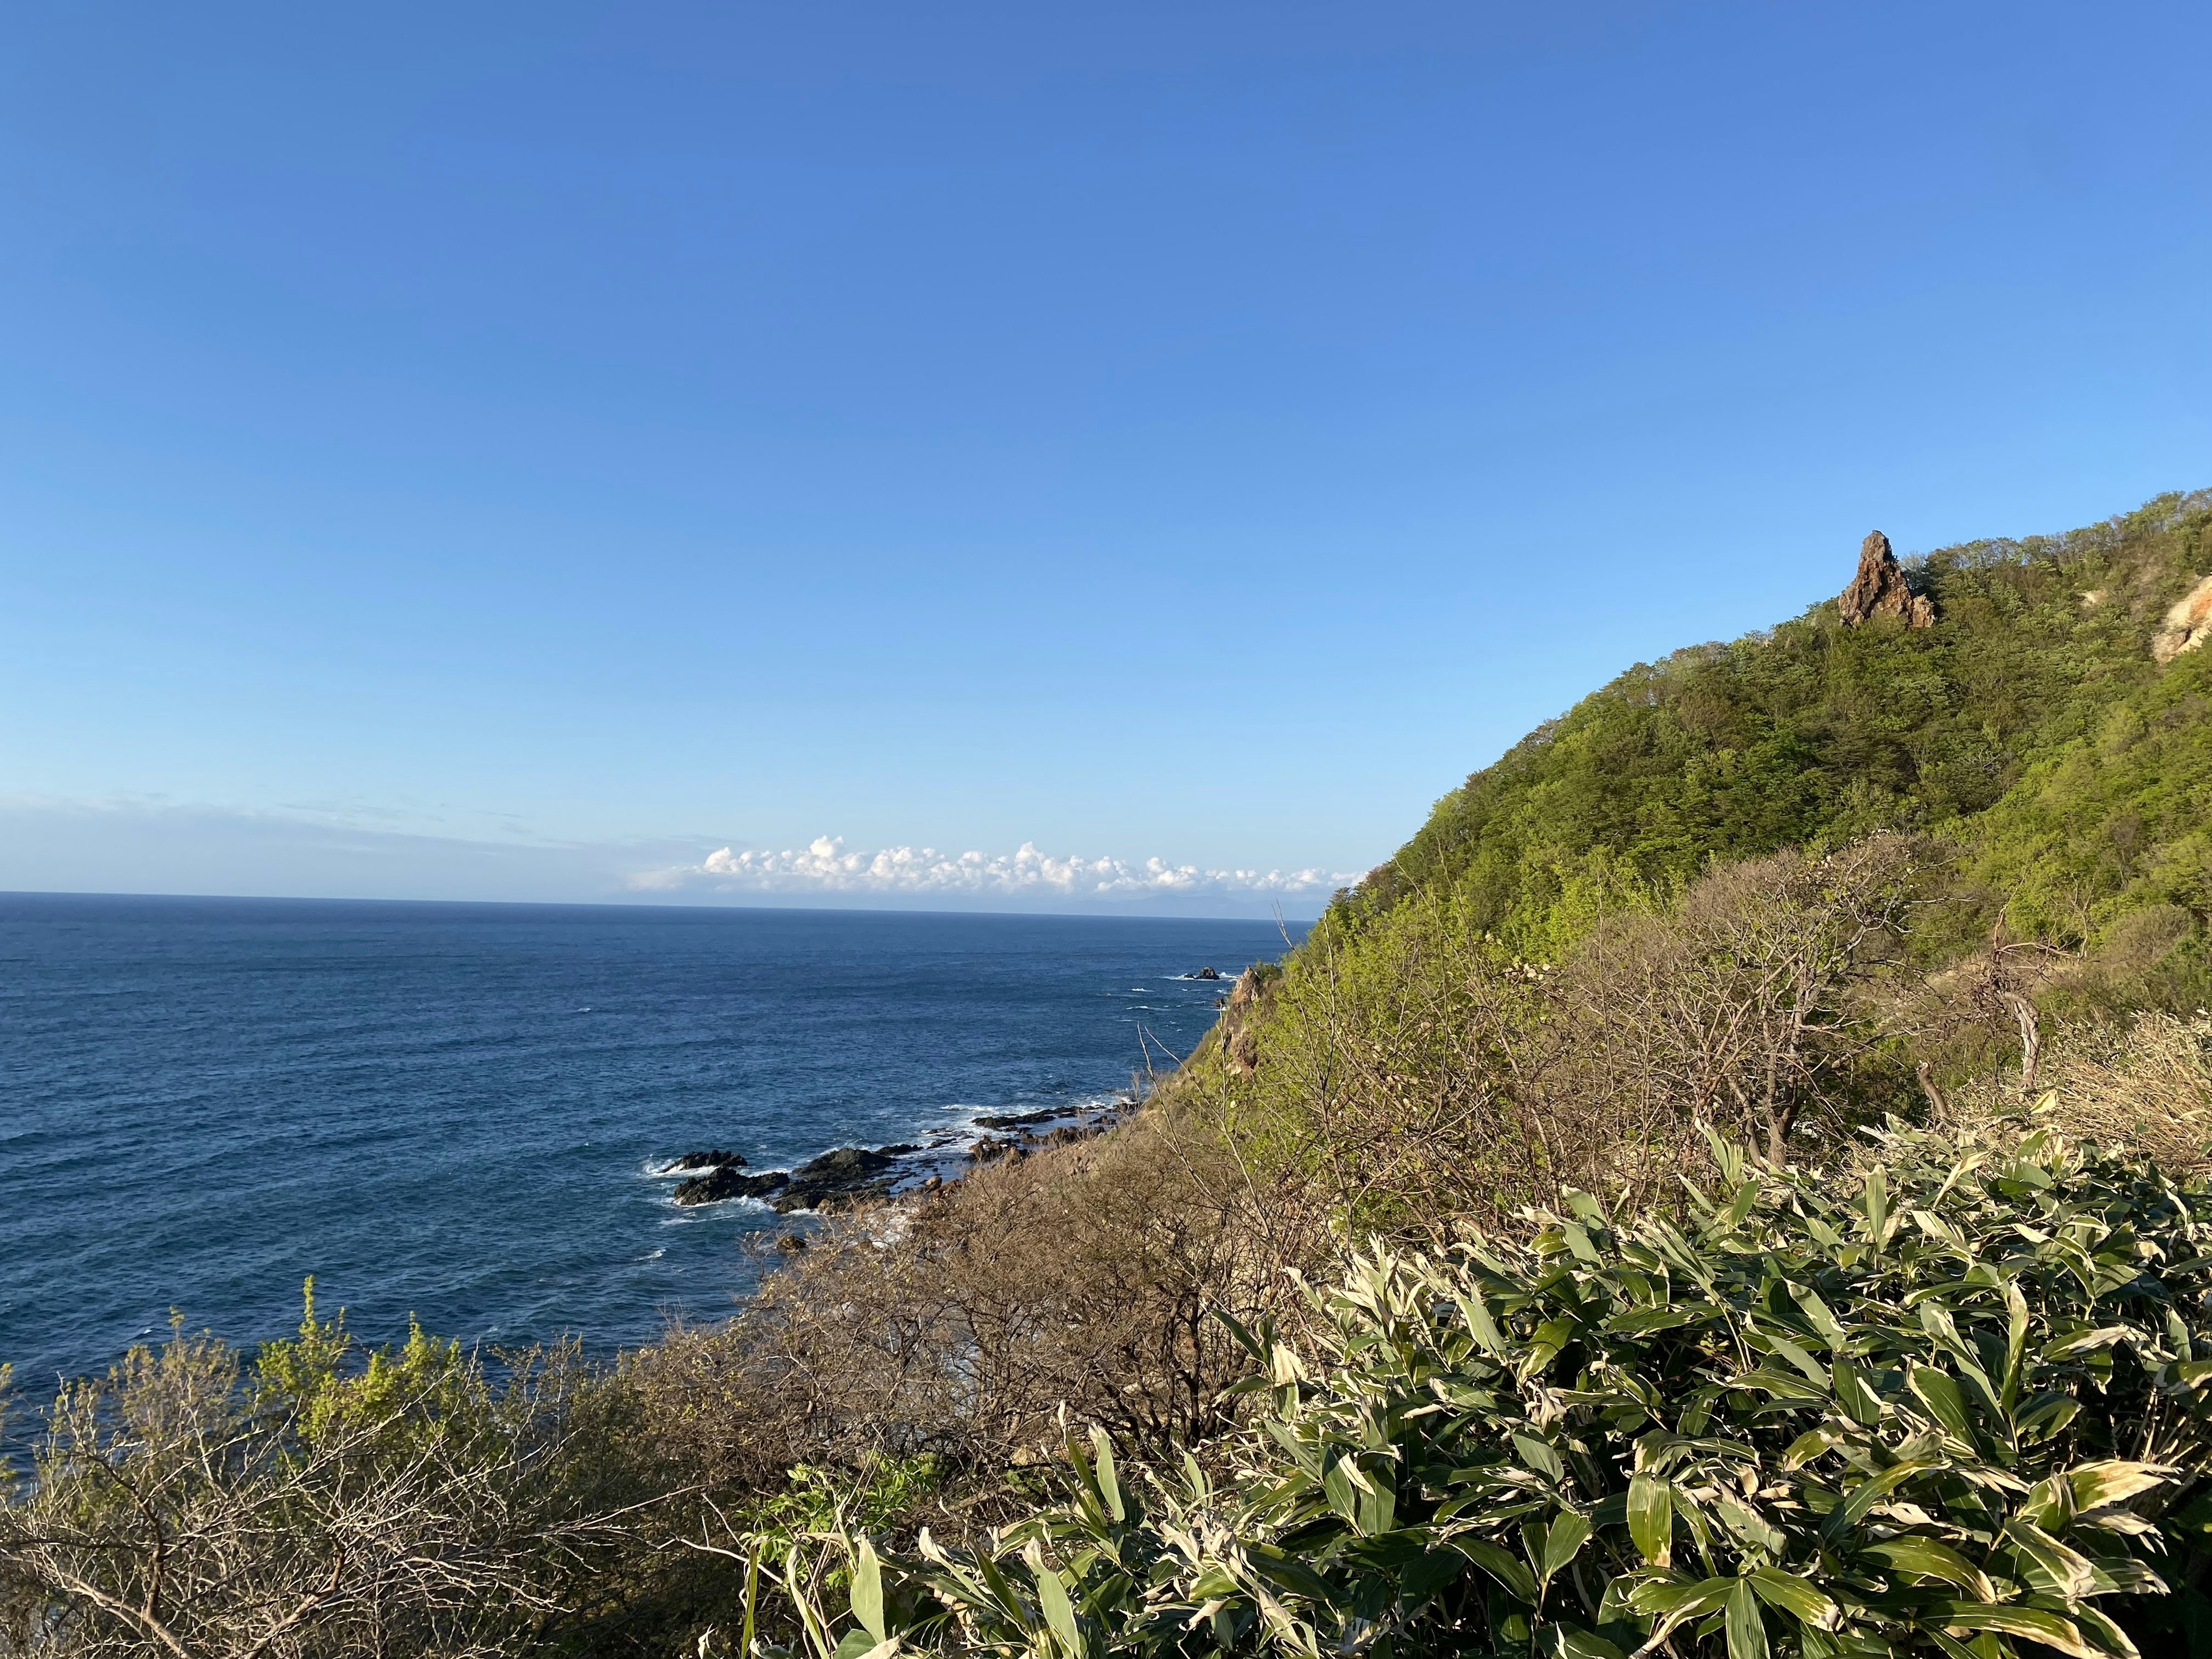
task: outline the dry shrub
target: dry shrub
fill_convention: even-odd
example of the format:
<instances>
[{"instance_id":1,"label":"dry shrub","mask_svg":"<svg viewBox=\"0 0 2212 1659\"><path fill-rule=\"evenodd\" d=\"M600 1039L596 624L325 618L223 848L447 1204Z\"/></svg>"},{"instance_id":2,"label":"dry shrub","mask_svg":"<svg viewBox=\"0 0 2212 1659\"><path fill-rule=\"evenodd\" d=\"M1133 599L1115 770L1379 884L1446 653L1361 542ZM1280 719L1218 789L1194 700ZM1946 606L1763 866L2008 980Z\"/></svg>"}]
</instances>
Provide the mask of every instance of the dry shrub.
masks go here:
<instances>
[{"instance_id":1,"label":"dry shrub","mask_svg":"<svg viewBox=\"0 0 2212 1659\"><path fill-rule=\"evenodd\" d=\"M1850 1098L1856 1067L1893 1029L1881 984L1897 959L1918 864L1915 846L1905 837L1880 834L1817 858L1796 848L1713 869L1672 906L1637 908L1601 923L1571 957L1562 984L1576 1032L1573 1087L1630 1102L1642 1121L1712 1123L1763 1148L1771 1163L1786 1160L1792 1131L1813 1116L1833 1117Z\"/></svg>"},{"instance_id":2,"label":"dry shrub","mask_svg":"<svg viewBox=\"0 0 2212 1659\"><path fill-rule=\"evenodd\" d=\"M604 1622L636 1580L622 1565L637 1553L663 1492L620 1457L622 1411L568 1346L513 1356L497 1379L473 1356L419 1338L363 1370L337 1370L346 1347L325 1325L289 1350L309 1349L305 1394L274 1385L267 1357L250 1368L219 1339L177 1331L160 1347L135 1349L106 1376L68 1384L52 1409L29 1469L0 1508L0 1653L184 1659L451 1659L536 1650Z\"/></svg>"},{"instance_id":3,"label":"dry shrub","mask_svg":"<svg viewBox=\"0 0 2212 1659\"><path fill-rule=\"evenodd\" d=\"M802 1463L861 1468L875 1459L933 1454L953 1492L1002 1489L1004 1472L1060 1443L1060 1410L1107 1427L1122 1444L1156 1454L1196 1443L1224 1422L1230 1387L1245 1373L1242 1354L1218 1313L1253 1320L1283 1300L1287 1284L1243 1173L1219 1140L1183 1114L1158 1106L1099 1140L999 1161L918 1202L838 1217L788 1268L771 1276L734 1321L713 1329L678 1329L625 1367L651 1430L710 1483L762 1488Z\"/></svg>"},{"instance_id":4,"label":"dry shrub","mask_svg":"<svg viewBox=\"0 0 2212 1659\"><path fill-rule=\"evenodd\" d=\"M1820 857L1793 850L1715 870L1681 896L1634 892L1589 921L1558 963L1533 963L1472 925L1462 906L1424 892L1355 932L1323 923L1251 1017L1251 1069L1216 1062L1202 1080L1255 1162L1351 1218L1350 1233L1439 1234L1463 1218L1492 1224L1577 1188L1625 1212L1674 1201L1679 1172L1704 1164L1703 1122L1757 1142L1778 1163L1808 1121L1839 1120L1861 1091L1871 1054L1893 1029L1887 996L1918 862L1905 838L1881 835Z\"/></svg>"},{"instance_id":5,"label":"dry shrub","mask_svg":"<svg viewBox=\"0 0 2212 1659\"><path fill-rule=\"evenodd\" d=\"M2174 1176L2187 1176L2212 1166L2212 1017L2201 1010L2187 1019L2161 1012L2142 1012L2126 1024L2066 1028L2055 1040L2046 1074L2053 1092L2048 1111L2067 1135L2084 1142L2127 1145Z\"/></svg>"},{"instance_id":6,"label":"dry shrub","mask_svg":"<svg viewBox=\"0 0 2212 1659\"><path fill-rule=\"evenodd\" d=\"M1422 893L1378 924L1353 933L1319 927L1249 1018L1251 1066L1205 1064L1183 1083L1184 1092L1205 1100L1276 1194L1298 1193L1293 1209L1342 1215L1347 1233L1418 1234L1462 1213L1493 1218L1573 1184L1610 1192L1638 1157L1645 1126L1613 1116L1613 1103L1566 1088L1572 1045L1553 975L1470 927L1451 903Z\"/></svg>"}]
</instances>

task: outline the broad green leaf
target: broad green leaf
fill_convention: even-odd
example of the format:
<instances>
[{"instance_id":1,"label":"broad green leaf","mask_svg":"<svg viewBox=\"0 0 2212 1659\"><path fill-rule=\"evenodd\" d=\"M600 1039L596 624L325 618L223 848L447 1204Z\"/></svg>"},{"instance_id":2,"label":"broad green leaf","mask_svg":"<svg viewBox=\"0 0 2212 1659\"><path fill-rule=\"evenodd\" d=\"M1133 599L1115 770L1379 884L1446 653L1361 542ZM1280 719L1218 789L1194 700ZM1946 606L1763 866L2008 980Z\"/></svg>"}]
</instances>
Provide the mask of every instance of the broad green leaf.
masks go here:
<instances>
[{"instance_id":1,"label":"broad green leaf","mask_svg":"<svg viewBox=\"0 0 2212 1659\"><path fill-rule=\"evenodd\" d=\"M1810 1289L1791 1285L1790 1293L1808 1322L1825 1340L1832 1344L1844 1337L1844 1328L1817 1292Z\"/></svg>"},{"instance_id":2,"label":"broad green leaf","mask_svg":"<svg viewBox=\"0 0 2212 1659\"><path fill-rule=\"evenodd\" d=\"M1532 1607L1538 1604L1539 1594L1535 1577L1528 1566L1502 1547L1488 1540L1470 1536L1459 1536L1449 1540L1453 1547L1499 1582L1512 1595Z\"/></svg>"},{"instance_id":3,"label":"broad green leaf","mask_svg":"<svg viewBox=\"0 0 2212 1659\"><path fill-rule=\"evenodd\" d=\"M1933 1366L1914 1365L1909 1374L1906 1385L1948 1432L1971 1446L1977 1443L1958 1384L1949 1375Z\"/></svg>"},{"instance_id":4,"label":"broad green leaf","mask_svg":"<svg viewBox=\"0 0 2212 1659\"><path fill-rule=\"evenodd\" d=\"M1881 1402L1864 1372L1849 1361L1838 1358L1831 1364L1831 1383L1838 1404L1852 1420L1866 1427L1879 1424L1881 1413Z\"/></svg>"},{"instance_id":5,"label":"broad green leaf","mask_svg":"<svg viewBox=\"0 0 2212 1659\"><path fill-rule=\"evenodd\" d=\"M1886 1177L1881 1165L1877 1163L1869 1169L1863 1191L1863 1211L1867 1222L1866 1237L1878 1248L1887 1240L1889 1213Z\"/></svg>"},{"instance_id":6,"label":"broad green leaf","mask_svg":"<svg viewBox=\"0 0 2212 1659\"><path fill-rule=\"evenodd\" d=\"M1455 1299L1470 1333L1485 1350L1493 1354L1503 1354L1507 1346L1490 1312L1480 1287L1470 1286Z\"/></svg>"},{"instance_id":7,"label":"broad green leaf","mask_svg":"<svg viewBox=\"0 0 2212 1659\"><path fill-rule=\"evenodd\" d=\"M2003 1410L2010 1411L2018 1397L2027 1340L2030 1328L2029 1312L2025 1297L2016 1280L2008 1279L2003 1288L2008 1314L2007 1364L2000 1397Z\"/></svg>"},{"instance_id":8,"label":"broad green leaf","mask_svg":"<svg viewBox=\"0 0 2212 1659\"><path fill-rule=\"evenodd\" d=\"M1640 1651L1649 1652L1661 1646L1668 1632L1687 1620L1722 1608L1742 1583L1738 1578L1712 1577L1689 1585L1668 1580L1644 1580L1629 1595L1630 1604L1640 1613L1656 1618L1656 1622Z\"/></svg>"},{"instance_id":9,"label":"broad green leaf","mask_svg":"<svg viewBox=\"0 0 2212 1659\"><path fill-rule=\"evenodd\" d=\"M2119 1461L2106 1461L2079 1465L2067 1472L2066 1478L2071 1488L2075 1511L2086 1511L2123 1500L2179 1479L2184 1471L2172 1466Z\"/></svg>"},{"instance_id":10,"label":"broad green leaf","mask_svg":"<svg viewBox=\"0 0 2212 1659\"><path fill-rule=\"evenodd\" d=\"M1358 1502L1355 1522L1357 1529L1364 1535L1374 1536L1390 1531L1395 1518L1396 1493L1389 1475L1385 1473L1380 1475L1367 1475Z\"/></svg>"},{"instance_id":11,"label":"broad green leaf","mask_svg":"<svg viewBox=\"0 0 2212 1659\"><path fill-rule=\"evenodd\" d=\"M1881 1501L1908 1480L1934 1465L1925 1462L1907 1459L1858 1484L1826 1516L1820 1528L1825 1537L1838 1538L1858 1522L1875 1504Z\"/></svg>"},{"instance_id":12,"label":"broad green leaf","mask_svg":"<svg viewBox=\"0 0 2212 1659\"><path fill-rule=\"evenodd\" d=\"M1781 1465L1784 1472L1793 1471L1841 1443L1842 1437L1833 1427L1825 1425L1807 1431L1792 1443L1784 1454Z\"/></svg>"},{"instance_id":13,"label":"broad green leaf","mask_svg":"<svg viewBox=\"0 0 2212 1659\"><path fill-rule=\"evenodd\" d=\"M1572 1320L1553 1319L1544 1322L1538 1327L1516 1368L1516 1375L1525 1382L1541 1375L1577 1334L1577 1327Z\"/></svg>"},{"instance_id":14,"label":"broad green leaf","mask_svg":"<svg viewBox=\"0 0 2212 1659\"><path fill-rule=\"evenodd\" d=\"M1097 1481L1109 1513L1116 1522L1126 1522L1127 1516L1124 1497L1118 1479L1116 1466L1110 1439L1103 1428L1093 1426L1091 1432L1095 1452L1095 1465Z\"/></svg>"},{"instance_id":15,"label":"broad green leaf","mask_svg":"<svg viewBox=\"0 0 2212 1659\"><path fill-rule=\"evenodd\" d=\"M2138 1335L2130 1326L2115 1325L2079 1332L2050 1344L2045 1349L2045 1356L2051 1359L2066 1358L2134 1339Z\"/></svg>"},{"instance_id":16,"label":"broad green leaf","mask_svg":"<svg viewBox=\"0 0 2212 1659\"><path fill-rule=\"evenodd\" d=\"M2051 1580L2047 1588L2069 1600L2081 1598L2093 1589L2095 1573L2089 1559L2027 1519L2016 1518L2006 1524L2005 1535L2019 1552Z\"/></svg>"},{"instance_id":17,"label":"broad green leaf","mask_svg":"<svg viewBox=\"0 0 2212 1659\"><path fill-rule=\"evenodd\" d=\"M1570 1564L1591 1534L1591 1523L1586 1516L1571 1510L1563 1511L1553 1522L1543 1546L1541 1559L1541 1577L1547 1582Z\"/></svg>"},{"instance_id":18,"label":"broad green leaf","mask_svg":"<svg viewBox=\"0 0 2212 1659\"><path fill-rule=\"evenodd\" d=\"M1085 1659L1086 1646L1070 1599L1058 1573L1040 1560L1031 1564L1041 1610L1067 1659Z\"/></svg>"},{"instance_id":19,"label":"broad green leaf","mask_svg":"<svg viewBox=\"0 0 2212 1659\"><path fill-rule=\"evenodd\" d=\"M1825 1389L1829 1386L1831 1379L1827 1369L1820 1365L1803 1349L1778 1334L1762 1333L1776 1352L1802 1372L1817 1389Z\"/></svg>"},{"instance_id":20,"label":"broad green leaf","mask_svg":"<svg viewBox=\"0 0 2212 1659\"><path fill-rule=\"evenodd\" d=\"M1982 1600L1995 1600L1996 1590L1984 1573L1972 1560L1941 1540L1918 1535L1908 1535L1869 1544L1859 1552L1902 1572L1944 1581Z\"/></svg>"},{"instance_id":21,"label":"broad green leaf","mask_svg":"<svg viewBox=\"0 0 2212 1659\"><path fill-rule=\"evenodd\" d=\"M878 1644L887 1639L879 1560L870 1540L864 1534L860 1539L853 1571L851 1604L854 1615Z\"/></svg>"},{"instance_id":22,"label":"broad green leaf","mask_svg":"<svg viewBox=\"0 0 2212 1659\"><path fill-rule=\"evenodd\" d=\"M1840 1628L1844 1612L1840 1605L1807 1578L1770 1566L1759 1566L1748 1575L1753 1589L1761 1599L1790 1613L1802 1623L1831 1632Z\"/></svg>"},{"instance_id":23,"label":"broad green leaf","mask_svg":"<svg viewBox=\"0 0 2212 1659\"><path fill-rule=\"evenodd\" d=\"M1615 1316L1606 1322L1606 1330L1628 1335L1646 1335L1669 1329L1710 1322L1720 1316L1717 1309L1705 1304L1691 1304L1639 1310Z\"/></svg>"},{"instance_id":24,"label":"broad green leaf","mask_svg":"<svg viewBox=\"0 0 2212 1659\"><path fill-rule=\"evenodd\" d=\"M1633 1542L1646 1561L1662 1568L1671 1565L1671 1539L1673 1526L1672 1492L1669 1483L1648 1474L1638 1474L1632 1478L1627 1496L1626 1518Z\"/></svg>"},{"instance_id":25,"label":"broad green leaf","mask_svg":"<svg viewBox=\"0 0 2212 1659\"><path fill-rule=\"evenodd\" d=\"M1724 1627L1729 1659L1766 1659L1768 1647L1765 1626L1751 1580L1742 1578L1730 1589L1723 1607Z\"/></svg>"},{"instance_id":26,"label":"broad green leaf","mask_svg":"<svg viewBox=\"0 0 2212 1659\"><path fill-rule=\"evenodd\" d=\"M1626 1659L1624 1651L1614 1644L1576 1625L1555 1623L1539 1627L1534 1646L1534 1651L1550 1659Z\"/></svg>"},{"instance_id":27,"label":"broad green leaf","mask_svg":"<svg viewBox=\"0 0 2212 1659\"><path fill-rule=\"evenodd\" d=\"M2078 1659L2107 1659L2101 1650L2089 1645L2073 1620L2051 1612L2014 1605L1983 1602L1948 1602L1931 1609L1929 1617L1938 1621L1954 1637L1969 1637L1983 1630L2028 1638Z\"/></svg>"},{"instance_id":28,"label":"broad green leaf","mask_svg":"<svg viewBox=\"0 0 2212 1659\"><path fill-rule=\"evenodd\" d=\"M1554 1449L1547 1443L1532 1437L1516 1432L1510 1437L1524 1466L1555 1481L1561 1480L1565 1473L1564 1464Z\"/></svg>"},{"instance_id":29,"label":"broad green leaf","mask_svg":"<svg viewBox=\"0 0 2212 1659\"><path fill-rule=\"evenodd\" d=\"M1347 1460L1339 1457L1330 1462L1322 1481L1323 1492L1331 1508L1347 1522L1356 1523L1358 1516L1358 1492L1349 1474Z\"/></svg>"},{"instance_id":30,"label":"broad green leaf","mask_svg":"<svg viewBox=\"0 0 2212 1659\"><path fill-rule=\"evenodd\" d=\"M2014 1425L2017 1435L2024 1441L2039 1441L2054 1438L2079 1414L2079 1402L2064 1395L2047 1394L2038 1396L2021 1411Z\"/></svg>"},{"instance_id":31,"label":"broad green leaf","mask_svg":"<svg viewBox=\"0 0 2212 1659\"><path fill-rule=\"evenodd\" d=\"M1788 1541L1783 1534L1746 1503L1741 1502L1723 1489L1716 1495L1712 1504L1726 1528L1738 1539L1776 1556L1785 1553Z\"/></svg>"}]
</instances>

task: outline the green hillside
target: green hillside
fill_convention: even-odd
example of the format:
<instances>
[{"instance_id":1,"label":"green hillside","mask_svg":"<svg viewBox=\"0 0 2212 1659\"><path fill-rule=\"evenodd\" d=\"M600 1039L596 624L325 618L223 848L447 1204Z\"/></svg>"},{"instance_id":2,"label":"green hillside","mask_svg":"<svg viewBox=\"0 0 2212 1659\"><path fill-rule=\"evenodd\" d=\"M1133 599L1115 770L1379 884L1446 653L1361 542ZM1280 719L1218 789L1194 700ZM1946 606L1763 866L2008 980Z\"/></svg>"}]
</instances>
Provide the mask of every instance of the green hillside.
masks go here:
<instances>
[{"instance_id":1,"label":"green hillside","mask_svg":"<svg viewBox=\"0 0 2212 1659\"><path fill-rule=\"evenodd\" d=\"M2131 914L2157 909L2168 943L2212 921L2212 726L2203 719L2212 655L2192 651L2160 667L2149 645L2168 608L2212 568L2212 491L2161 496L2123 518L2056 536L1966 544L1906 562L1914 586L1936 601L1936 625L1917 631L1884 617L1847 627L1832 599L1762 635L1690 647L1628 672L1535 732L1439 802L1420 831L1336 908L1336 921L1354 927L1419 892L1450 893L1475 923L1537 954L1554 935L1579 875L1618 869L1649 883L1691 878L1716 860L1743 858L1792 844L1830 844L1883 829L1930 832L1953 850L1982 912L2021 933L2077 945L2106 937Z\"/></svg>"}]
</instances>

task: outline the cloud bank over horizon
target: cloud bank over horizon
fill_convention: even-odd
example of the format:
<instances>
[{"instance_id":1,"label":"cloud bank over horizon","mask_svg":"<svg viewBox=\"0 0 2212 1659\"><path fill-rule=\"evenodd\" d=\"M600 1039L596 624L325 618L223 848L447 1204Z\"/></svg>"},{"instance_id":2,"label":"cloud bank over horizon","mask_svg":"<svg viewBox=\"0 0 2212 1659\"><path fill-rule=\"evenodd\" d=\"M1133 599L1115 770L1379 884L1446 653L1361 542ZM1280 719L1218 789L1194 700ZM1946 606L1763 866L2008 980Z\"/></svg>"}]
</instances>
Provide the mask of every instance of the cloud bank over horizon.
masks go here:
<instances>
[{"instance_id":1,"label":"cloud bank over horizon","mask_svg":"<svg viewBox=\"0 0 2212 1659\"><path fill-rule=\"evenodd\" d=\"M1219 869L1166 860L1051 856L1026 841L1013 854L953 853L908 845L857 851L833 836L784 851L745 850L693 837L557 842L517 829L503 840L459 827L447 833L360 822L358 811L252 810L150 799L91 801L0 796L0 890L462 901L708 904L994 910L1310 918L1356 875L1321 869Z\"/></svg>"},{"instance_id":2,"label":"cloud bank over horizon","mask_svg":"<svg viewBox=\"0 0 2212 1659\"><path fill-rule=\"evenodd\" d=\"M948 853L929 847L896 846L873 851L848 850L843 837L823 836L799 849L740 851L725 845L696 864L640 872L630 882L641 891L706 890L769 896L867 896L1117 902L1151 898L1323 898L1358 877L1312 867L1292 870L1209 869L1152 856L1138 864L1111 857L1054 857L1026 840L1013 854Z\"/></svg>"}]
</instances>

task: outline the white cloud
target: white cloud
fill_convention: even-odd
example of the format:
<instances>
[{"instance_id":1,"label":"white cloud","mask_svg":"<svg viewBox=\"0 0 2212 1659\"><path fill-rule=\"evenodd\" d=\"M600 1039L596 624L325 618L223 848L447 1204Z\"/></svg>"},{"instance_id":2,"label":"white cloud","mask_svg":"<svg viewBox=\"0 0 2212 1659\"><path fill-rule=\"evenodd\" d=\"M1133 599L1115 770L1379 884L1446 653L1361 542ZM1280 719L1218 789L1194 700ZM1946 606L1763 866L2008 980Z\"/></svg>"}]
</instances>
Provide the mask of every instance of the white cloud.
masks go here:
<instances>
[{"instance_id":1,"label":"white cloud","mask_svg":"<svg viewBox=\"0 0 2212 1659\"><path fill-rule=\"evenodd\" d=\"M908 847L856 852L832 836L781 853L722 848L701 857L697 838L586 842L433 834L346 822L339 811L255 811L142 799L89 801L0 796L0 890L574 902L651 902L1211 916L1312 917L1357 874L1318 869L1212 869L1164 860L1048 856L1031 843L1003 855Z\"/></svg>"},{"instance_id":2,"label":"white cloud","mask_svg":"<svg viewBox=\"0 0 2212 1659\"><path fill-rule=\"evenodd\" d=\"M1053 898L1083 901L1219 896L1322 897L1357 879L1357 872L1223 870L1169 863L1156 856L1136 864L1109 857L1053 857L1027 842L1012 854L947 854L931 848L896 847L872 852L848 850L842 837L823 836L800 849L741 852L725 846L697 864L643 872L631 879L637 888L659 891L703 888L721 891L787 895L809 894L931 896L963 899Z\"/></svg>"}]
</instances>

